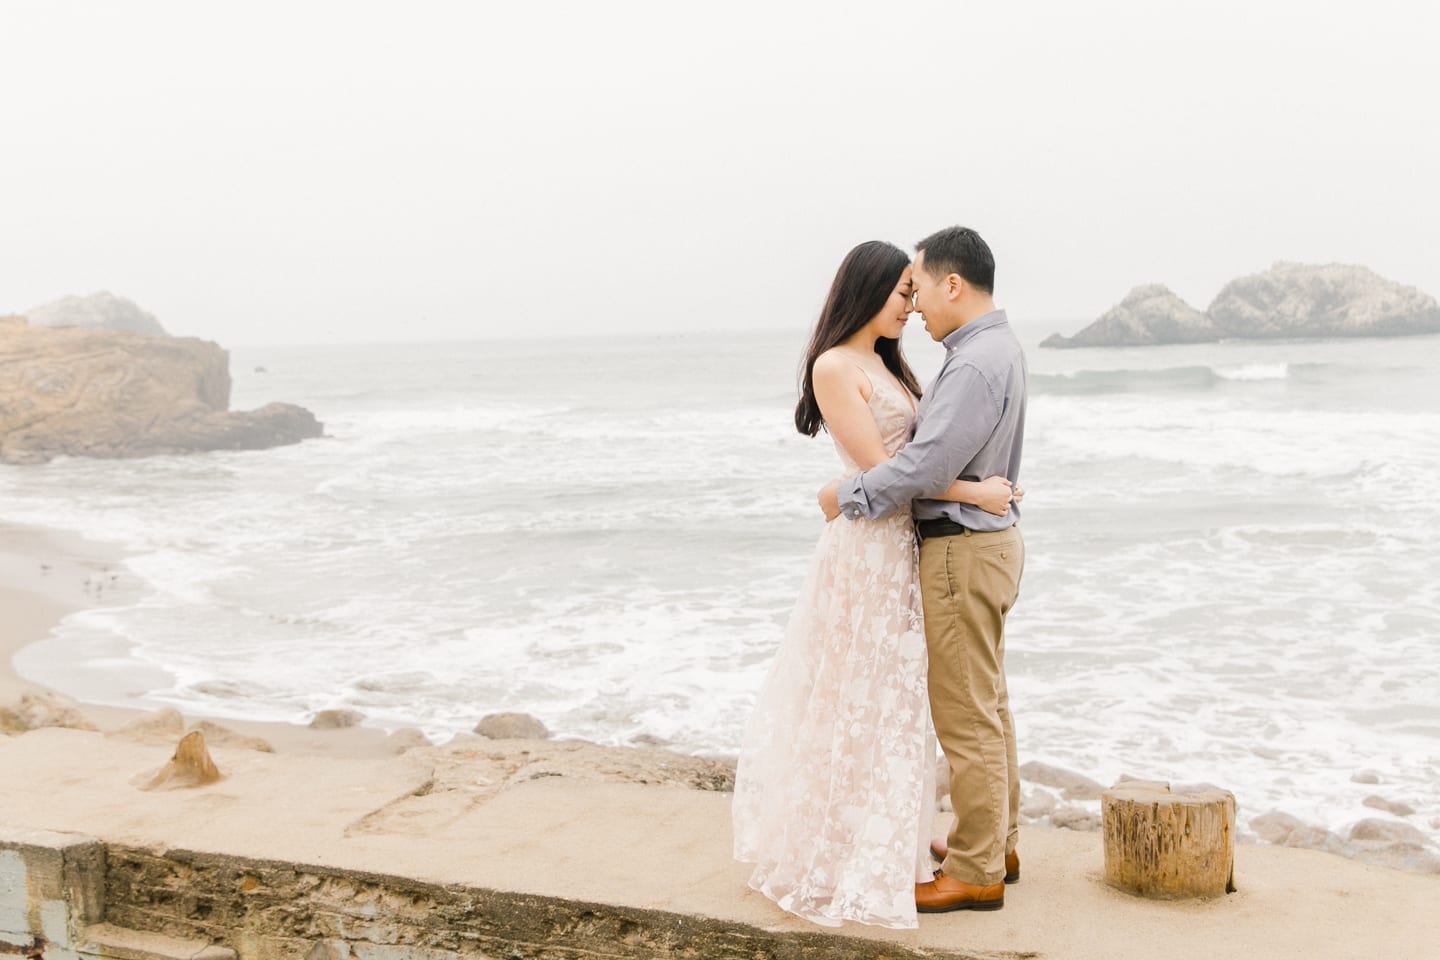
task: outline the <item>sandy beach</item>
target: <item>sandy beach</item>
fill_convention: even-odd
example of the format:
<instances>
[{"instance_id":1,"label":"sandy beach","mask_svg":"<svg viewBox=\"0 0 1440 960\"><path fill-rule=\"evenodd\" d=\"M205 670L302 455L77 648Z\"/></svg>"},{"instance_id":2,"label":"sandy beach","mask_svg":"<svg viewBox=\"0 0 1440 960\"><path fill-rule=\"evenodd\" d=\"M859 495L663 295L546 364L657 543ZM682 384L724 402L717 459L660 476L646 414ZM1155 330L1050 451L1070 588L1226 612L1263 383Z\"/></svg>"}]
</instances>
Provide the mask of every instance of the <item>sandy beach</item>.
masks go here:
<instances>
[{"instance_id":1,"label":"sandy beach","mask_svg":"<svg viewBox=\"0 0 1440 960\"><path fill-rule=\"evenodd\" d=\"M42 686L18 676L12 663L16 654L27 646L44 642L51 630L66 616L90 607L136 597L142 588L123 566L123 550L62 531L0 523L0 662L0 705L12 704L26 693L50 693ZM263 739L279 752L321 755L377 756L394 754L398 742L383 731L365 727L318 730L295 724L186 716L190 723L210 719L241 735ZM85 703L78 706L85 718L102 731L114 730L149 713L145 710ZM107 691L119 686L113 676L104 678Z\"/></svg>"},{"instance_id":2,"label":"sandy beach","mask_svg":"<svg viewBox=\"0 0 1440 960\"><path fill-rule=\"evenodd\" d=\"M224 728L271 744L273 754L218 745L212 750L227 779L211 788L144 794L134 784L167 760L173 741L162 736L114 733L144 718L144 711L80 704L79 711L98 731L43 729L0 740L1 796L9 829L75 832L115 843L320 864L422 879L708 918L777 936L831 936L782 912L745 888L747 869L729 858L728 794L687 787L685 761L663 751L597 747L576 741L490 741L467 735L436 747L368 728L321 730L286 724L221 721ZM1007 894L1006 911L986 920L960 915L922 918L919 931L886 931L849 925L834 934L944 956L1149 957L1159 950L1172 957L1430 957L1440 932L1434 913L1440 878L1387 870L1315 851L1251 844L1236 846L1237 893L1211 902L1161 903L1136 899L1103 885L1099 834L1027 827L1022 834L1024 882ZM55 531L0 526L1 706L46 690L15 675L9 661L24 645L40 641L63 616L137 586L127 583L120 552Z\"/></svg>"}]
</instances>

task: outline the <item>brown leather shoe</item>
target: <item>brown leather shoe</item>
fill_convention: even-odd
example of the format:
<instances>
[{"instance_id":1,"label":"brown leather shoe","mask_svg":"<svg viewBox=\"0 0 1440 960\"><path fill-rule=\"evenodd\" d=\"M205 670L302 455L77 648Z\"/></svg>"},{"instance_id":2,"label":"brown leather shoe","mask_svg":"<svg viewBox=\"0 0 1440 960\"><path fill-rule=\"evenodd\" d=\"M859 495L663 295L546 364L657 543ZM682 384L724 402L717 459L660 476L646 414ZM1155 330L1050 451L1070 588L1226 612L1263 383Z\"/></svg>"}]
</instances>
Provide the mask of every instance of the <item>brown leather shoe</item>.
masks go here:
<instances>
[{"instance_id":1,"label":"brown leather shoe","mask_svg":"<svg viewBox=\"0 0 1440 960\"><path fill-rule=\"evenodd\" d=\"M1018 883L1020 876L1020 863L1017 851L1011 851L1004 856L1005 872L1003 880L1004 884L1011 884ZM943 863L948 851L947 841L943 838L935 838L929 848L932 856L937 862Z\"/></svg>"},{"instance_id":2,"label":"brown leather shoe","mask_svg":"<svg viewBox=\"0 0 1440 960\"><path fill-rule=\"evenodd\" d=\"M1004 884L1000 883L984 886L971 884L956 880L938 873L934 881L923 883L917 883L915 892L917 913L938 913L962 910L993 911L1002 909L1004 905Z\"/></svg>"}]
</instances>

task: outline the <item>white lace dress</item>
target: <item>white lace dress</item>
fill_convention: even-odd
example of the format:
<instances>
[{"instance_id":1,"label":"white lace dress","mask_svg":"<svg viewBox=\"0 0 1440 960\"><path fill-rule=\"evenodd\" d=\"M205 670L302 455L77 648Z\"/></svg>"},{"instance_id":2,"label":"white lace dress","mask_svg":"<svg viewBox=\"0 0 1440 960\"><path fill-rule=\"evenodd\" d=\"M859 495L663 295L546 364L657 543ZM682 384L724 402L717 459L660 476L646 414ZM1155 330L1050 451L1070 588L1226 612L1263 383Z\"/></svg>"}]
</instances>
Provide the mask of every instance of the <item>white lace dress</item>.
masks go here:
<instances>
[{"instance_id":1,"label":"white lace dress","mask_svg":"<svg viewBox=\"0 0 1440 960\"><path fill-rule=\"evenodd\" d=\"M758 696L741 749L732 810L736 859L756 864L748 884L791 913L828 927L849 920L895 928L917 927L913 884L933 878L927 843L934 814L935 747L926 686L927 668L916 546L910 513L906 510L880 521L836 519L822 533L776 658ZM914 420L914 405L898 386L876 377L868 403L891 456L910 438ZM859 470L836 444L847 477Z\"/></svg>"}]
</instances>

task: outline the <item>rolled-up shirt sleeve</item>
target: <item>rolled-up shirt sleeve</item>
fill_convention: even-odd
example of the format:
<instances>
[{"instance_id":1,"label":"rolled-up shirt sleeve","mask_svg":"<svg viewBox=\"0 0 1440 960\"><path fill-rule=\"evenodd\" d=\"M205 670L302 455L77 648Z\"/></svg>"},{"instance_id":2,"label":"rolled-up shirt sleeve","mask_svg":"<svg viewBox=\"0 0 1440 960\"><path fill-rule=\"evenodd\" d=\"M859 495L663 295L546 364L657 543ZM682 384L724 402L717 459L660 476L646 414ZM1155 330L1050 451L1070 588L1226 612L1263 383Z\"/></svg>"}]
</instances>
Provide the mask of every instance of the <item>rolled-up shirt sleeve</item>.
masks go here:
<instances>
[{"instance_id":1,"label":"rolled-up shirt sleeve","mask_svg":"<svg viewBox=\"0 0 1440 960\"><path fill-rule=\"evenodd\" d=\"M925 414L918 426L916 436L891 459L841 482L837 492L841 513L850 519L887 517L916 498L935 497L946 491L984 444L1000 420L1003 400L973 363L961 361L945 369L932 385Z\"/></svg>"}]
</instances>

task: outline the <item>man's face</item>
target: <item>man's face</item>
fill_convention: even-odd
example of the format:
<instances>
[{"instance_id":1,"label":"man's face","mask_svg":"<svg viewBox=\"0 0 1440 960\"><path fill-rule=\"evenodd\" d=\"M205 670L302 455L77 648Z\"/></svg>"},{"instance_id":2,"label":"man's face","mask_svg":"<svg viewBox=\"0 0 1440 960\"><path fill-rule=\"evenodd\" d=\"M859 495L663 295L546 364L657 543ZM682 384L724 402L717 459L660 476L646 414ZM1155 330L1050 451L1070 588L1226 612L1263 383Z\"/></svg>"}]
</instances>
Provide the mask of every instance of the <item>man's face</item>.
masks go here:
<instances>
[{"instance_id":1,"label":"man's face","mask_svg":"<svg viewBox=\"0 0 1440 960\"><path fill-rule=\"evenodd\" d=\"M945 277L938 280L931 276L924 263L924 250L917 254L913 267L912 276L913 284L911 302L912 309L920 313L927 332L937 342L943 340L950 330L941 330L942 319L947 301L945 296L946 284Z\"/></svg>"}]
</instances>

